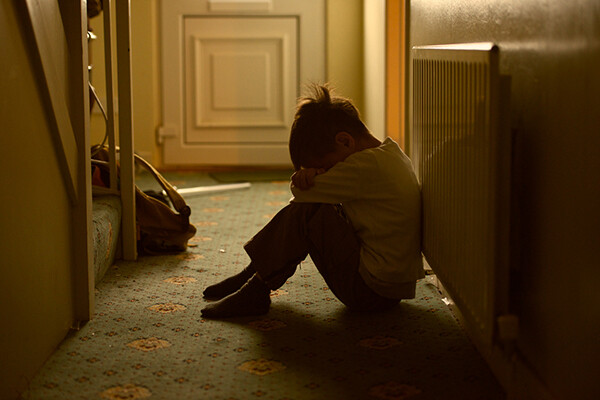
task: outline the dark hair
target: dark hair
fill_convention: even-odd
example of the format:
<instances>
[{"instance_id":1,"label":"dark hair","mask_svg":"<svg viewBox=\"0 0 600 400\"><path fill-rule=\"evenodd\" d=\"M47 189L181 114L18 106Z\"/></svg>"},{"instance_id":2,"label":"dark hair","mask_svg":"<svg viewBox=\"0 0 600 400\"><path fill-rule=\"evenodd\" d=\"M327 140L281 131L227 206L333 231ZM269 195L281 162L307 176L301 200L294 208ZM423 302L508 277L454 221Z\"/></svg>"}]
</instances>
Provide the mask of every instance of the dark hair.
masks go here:
<instances>
[{"instance_id":1,"label":"dark hair","mask_svg":"<svg viewBox=\"0 0 600 400\"><path fill-rule=\"evenodd\" d=\"M328 85L311 85L312 96L300 97L290 134L289 146L290 156L295 169L298 170L302 167L310 167L311 161L322 157L334 150L336 134L343 131L357 138L368 134L368 130L360 118L359 112L350 99L331 95L331 90Z\"/></svg>"}]
</instances>

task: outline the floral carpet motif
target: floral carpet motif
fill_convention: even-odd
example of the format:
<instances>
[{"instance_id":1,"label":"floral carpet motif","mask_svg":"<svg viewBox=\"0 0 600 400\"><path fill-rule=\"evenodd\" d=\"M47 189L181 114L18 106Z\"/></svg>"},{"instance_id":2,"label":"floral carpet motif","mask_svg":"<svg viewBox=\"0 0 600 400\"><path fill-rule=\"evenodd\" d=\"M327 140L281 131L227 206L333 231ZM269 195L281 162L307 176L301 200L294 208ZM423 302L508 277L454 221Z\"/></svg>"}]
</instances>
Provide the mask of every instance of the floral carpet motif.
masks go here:
<instances>
[{"instance_id":1,"label":"floral carpet motif","mask_svg":"<svg viewBox=\"0 0 600 400\"><path fill-rule=\"evenodd\" d=\"M187 252L179 255L142 257L136 262L116 261L96 288L96 310L93 320L68 336L31 383L26 399L58 399L304 399L382 399L386 400L461 399L503 399L501 389L434 287L425 279L418 283L417 296L386 312L371 314L349 312L330 292L309 258L281 289L271 294L272 306L268 315L221 320L205 320L200 311L208 302L201 297L204 288L242 269L249 262L242 245L291 198L287 182L253 182L251 189L186 198L192 210L192 222L199 229ZM175 185L181 187L214 184L207 176L179 173L165 176Z\"/></svg>"}]
</instances>

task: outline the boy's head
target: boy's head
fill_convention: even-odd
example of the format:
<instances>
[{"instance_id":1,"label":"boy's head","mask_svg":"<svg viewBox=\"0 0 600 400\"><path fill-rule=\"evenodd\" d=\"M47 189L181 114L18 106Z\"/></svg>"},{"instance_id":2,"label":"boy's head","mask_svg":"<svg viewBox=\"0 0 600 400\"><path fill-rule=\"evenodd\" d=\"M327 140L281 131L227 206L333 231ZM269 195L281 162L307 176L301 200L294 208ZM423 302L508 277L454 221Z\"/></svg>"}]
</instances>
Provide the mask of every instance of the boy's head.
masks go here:
<instances>
[{"instance_id":1,"label":"boy's head","mask_svg":"<svg viewBox=\"0 0 600 400\"><path fill-rule=\"evenodd\" d=\"M357 109L348 98L332 96L329 87L325 85L313 85L312 90L312 96L307 96L300 99L290 133L289 148L291 159L295 169L298 170L303 167L321 167L322 160L336 150L336 138L340 141L340 134L349 136L354 139L359 140L370 135L369 131L361 120Z\"/></svg>"}]
</instances>

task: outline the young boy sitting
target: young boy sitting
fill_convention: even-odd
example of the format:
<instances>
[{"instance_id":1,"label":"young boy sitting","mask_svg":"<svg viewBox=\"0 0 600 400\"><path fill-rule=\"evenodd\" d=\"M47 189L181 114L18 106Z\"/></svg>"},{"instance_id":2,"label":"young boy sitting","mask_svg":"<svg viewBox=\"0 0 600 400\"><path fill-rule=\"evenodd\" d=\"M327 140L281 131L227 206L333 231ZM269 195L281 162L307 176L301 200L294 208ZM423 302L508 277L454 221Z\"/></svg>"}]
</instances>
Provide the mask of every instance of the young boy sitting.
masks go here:
<instances>
[{"instance_id":1,"label":"young boy sitting","mask_svg":"<svg viewBox=\"0 0 600 400\"><path fill-rule=\"evenodd\" d=\"M414 298L416 281L423 277L420 243L421 233L421 206L420 189L409 159L392 139L388 138L382 142L373 136L361 120L358 111L349 99L332 96L326 86L314 87L314 95L300 100L291 131L289 145L291 159L296 170L291 179L292 201L276 214L244 247L251 261L247 267L237 274L205 289L204 298L220 300L205 307L202 311L203 317L214 318L267 314L270 306L270 291L278 289L293 275L299 263L309 255L334 295L350 309L362 311L384 310L394 306L402 299Z\"/></svg>"}]
</instances>

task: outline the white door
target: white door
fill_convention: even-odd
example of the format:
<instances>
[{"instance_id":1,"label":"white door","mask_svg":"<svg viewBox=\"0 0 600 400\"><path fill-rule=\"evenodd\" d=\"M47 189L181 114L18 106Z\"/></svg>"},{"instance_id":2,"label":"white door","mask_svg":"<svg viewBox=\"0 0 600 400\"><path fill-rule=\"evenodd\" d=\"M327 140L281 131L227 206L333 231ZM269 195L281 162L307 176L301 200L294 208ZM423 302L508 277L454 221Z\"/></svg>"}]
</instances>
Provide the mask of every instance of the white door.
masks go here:
<instances>
[{"instance_id":1,"label":"white door","mask_svg":"<svg viewBox=\"0 0 600 400\"><path fill-rule=\"evenodd\" d=\"M325 81L325 0L163 0L161 4L163 124L158 133L158 139L163 145L163 160L166 165L290 165L287 143L296 103L302 84Z\"/></svg>"}]
</instances>

